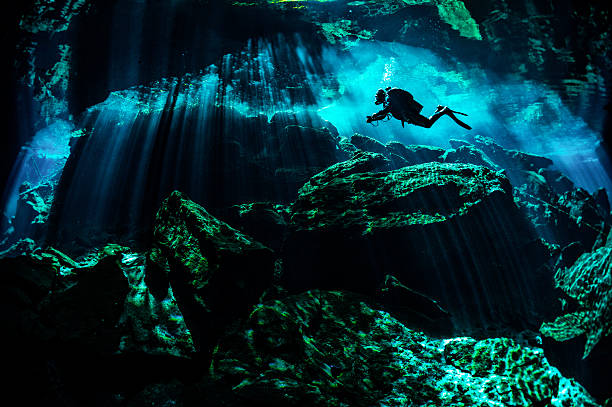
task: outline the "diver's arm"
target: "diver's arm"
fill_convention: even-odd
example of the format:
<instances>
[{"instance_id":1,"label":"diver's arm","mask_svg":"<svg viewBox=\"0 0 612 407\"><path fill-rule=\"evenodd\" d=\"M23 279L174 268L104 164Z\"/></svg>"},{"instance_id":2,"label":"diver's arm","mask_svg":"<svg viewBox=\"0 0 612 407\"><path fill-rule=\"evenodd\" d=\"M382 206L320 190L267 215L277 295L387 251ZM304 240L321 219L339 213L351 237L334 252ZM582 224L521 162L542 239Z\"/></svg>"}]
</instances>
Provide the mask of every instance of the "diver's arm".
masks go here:
<instances>
[{"instance_id":1,"label":"diver's arm","mask_svg":"<svg viewBox=\"0 0 612 407\"><path fill-rule=\"evenodd\" d=\"M387 106L382 110L370 116L367 116L367 123L369 123L373 121L381 120L387 117L387 116L390 112L390 106Z\"/></svg>"}]
</instances>

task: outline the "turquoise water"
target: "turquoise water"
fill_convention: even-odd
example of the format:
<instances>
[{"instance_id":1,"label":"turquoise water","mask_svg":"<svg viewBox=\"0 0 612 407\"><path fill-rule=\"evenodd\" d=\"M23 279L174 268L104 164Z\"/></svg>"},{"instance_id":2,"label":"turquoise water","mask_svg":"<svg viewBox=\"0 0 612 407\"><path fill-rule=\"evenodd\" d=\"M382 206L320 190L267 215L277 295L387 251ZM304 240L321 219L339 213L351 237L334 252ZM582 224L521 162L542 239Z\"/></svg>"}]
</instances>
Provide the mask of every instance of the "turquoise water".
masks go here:
<instances>
[{"instance_id":1,"label":"turquoise water","mask_svg":"<svg viewBox=\"0 0 612 407\"><path fill-rule=\"evenodd\" d=\"M277 112L294 112L315 122L319 116L333 124L342 136L348 138L358 133L386 142L395 140L407 144L422 144L450 148L448 140L477 134L491 137L504 147L547 156L578 185L592 192L601 187L612 189L612 183L596 154L604 111L590 124L568 106L557 91L543 84L523 79L519 74L501 76L478 64L466 64L444 58L427 49L386 42L361 42L345 51L325 45L314 53L299 36L287 38L280 35L274 40L251 40L240 53L227 54L218 65L212 65L198 73L181 78L170 78L151 84L111 93L105 102L95 106L77 122L58 121L40 131L21 155L13 171L12 184L5 192L5 215L14 216L19 185L25 180L36 186L61 169L69 153L68 143L75 128L89 127L94 130L85 150L105 164L102 168L84 171L87 185L95 185L95 193L86 195L74 205L88 208L93 217L113 210L108 194L119 178L129 176L134 182L127 192L131 210L137 212L142 203L143 185L139 181L151 165L151 153L161 121L170 103L188 113L170 119L178 156L171 158L192 163L191 190L203 181L196 170L201 167L212 111L221 106L229 112L221 119L229 132L247 135L248 131L232 125L234 114L249 116L265 115L270 119ZM474 128L469 133L444 116L430 129L407 125L404 129L396 119L367 125L364 118L380 109L373 103L376 90L389 86L407 89L424 107L422 114L430 116L439 103L468 114L464 120ZM182 141L194 132L201 134L198 148L181 149ZM173 179L174 168L162 168L166 178Z\"/></svg>"}]
</instances>

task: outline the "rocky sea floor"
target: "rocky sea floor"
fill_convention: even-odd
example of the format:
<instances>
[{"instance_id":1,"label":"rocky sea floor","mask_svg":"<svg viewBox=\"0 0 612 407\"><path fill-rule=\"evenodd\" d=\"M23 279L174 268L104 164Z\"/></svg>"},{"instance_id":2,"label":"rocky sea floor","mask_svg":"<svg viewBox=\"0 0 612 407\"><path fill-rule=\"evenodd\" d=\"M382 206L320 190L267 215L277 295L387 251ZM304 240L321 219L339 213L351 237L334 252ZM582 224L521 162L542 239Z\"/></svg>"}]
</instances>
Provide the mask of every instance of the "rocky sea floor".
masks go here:
<instances>
[{"instance_id":1,"label":"rocky sea floor","mask_svg":"<svg viewBox=\"0 0 612 407\"><path fill-rule=\"evenodd\" d=\"M310 136L318 157L328 157L332 165L284 172L308 177L292 203L253 202L213 209L215 215L180 191L172 192L157 210L147 248L108 243L86 252L64 241L64 252L24 238L2 253L3 326L7 342L14 390L19 389L23 400L39 405L216 406L587 406L610 405L609 379L585 374L609 363L612 325L610 211L605 189L593 195L575 186L544 157L506 149L485 137L451 141L452 149L379 142L359 134L344 140L326 128L285 127L284 138ZM42 197L21 202L30 207L32 221L46 214L35 211Z\"/></svg>"}]
</instances>

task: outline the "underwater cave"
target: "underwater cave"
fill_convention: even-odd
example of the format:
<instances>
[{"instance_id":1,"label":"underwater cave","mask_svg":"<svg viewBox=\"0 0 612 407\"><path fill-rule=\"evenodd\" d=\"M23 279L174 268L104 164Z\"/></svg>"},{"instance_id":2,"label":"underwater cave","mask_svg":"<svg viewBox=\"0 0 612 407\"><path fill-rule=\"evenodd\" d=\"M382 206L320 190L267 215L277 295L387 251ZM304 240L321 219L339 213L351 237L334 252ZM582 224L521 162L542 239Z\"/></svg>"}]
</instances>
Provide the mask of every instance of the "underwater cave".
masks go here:
<instances>
[{"instance_id":1,"label":"underwater cave","mask_svg":"<svg viewBox=\"0 0 612 407\"><path fill-rule=\"evenodd\" d=\"M607 5L595 0L359 0L23 0L4 14L5 135L0 160L0 283L7 372L6 396L24 406L319 406L324 407L491 406L612 406L612 285L612 121L608 94L612 85L612 43Z\"/></svg>"}]
</instances>

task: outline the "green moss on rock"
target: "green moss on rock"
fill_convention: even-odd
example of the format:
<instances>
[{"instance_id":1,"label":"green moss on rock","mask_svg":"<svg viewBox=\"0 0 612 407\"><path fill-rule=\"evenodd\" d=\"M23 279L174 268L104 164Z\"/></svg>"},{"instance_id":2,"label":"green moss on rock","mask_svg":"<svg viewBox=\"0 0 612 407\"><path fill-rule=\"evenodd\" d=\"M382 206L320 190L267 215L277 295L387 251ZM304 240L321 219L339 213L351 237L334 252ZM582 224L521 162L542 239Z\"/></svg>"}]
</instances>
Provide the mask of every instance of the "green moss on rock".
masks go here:
<instances>
[{"instance_id":1,"label":"green moss on rock","mask_svg":"<svg viewBox=\"0 0 612 407\"><path fill-rule=\"evenodd\" d=\"M253 406L266 399L269 405L356 406L525 406L529 405L572 406L596 406L595 402L581 386L563 376L547 362L541 349L523 347L509 339L499 338L478 341L472 338L434 339L405 327L387 313L373 309L359 297L338 292L311 291L306 293L258 305L244 324L231 330L215 351L211 372L213 384L228 406Z\"/></svg>"},{"instance_id":2,"label":"green moss on rock","mask_svg":"<svg viewBox=\"0 0 612 407\"><path fill-rule=\"evenodd\" d=\"M154 232L154 245L149 257L153 270L149 280L163 294L170 286L199 349L206 351L214 342L221 329L234 318L245 313L271 283L274 271L274 258L271 250L211 215L202 207L190 200L182 193L175 190L162 204L157 214Z\"/></svg>"}]
</instances>

